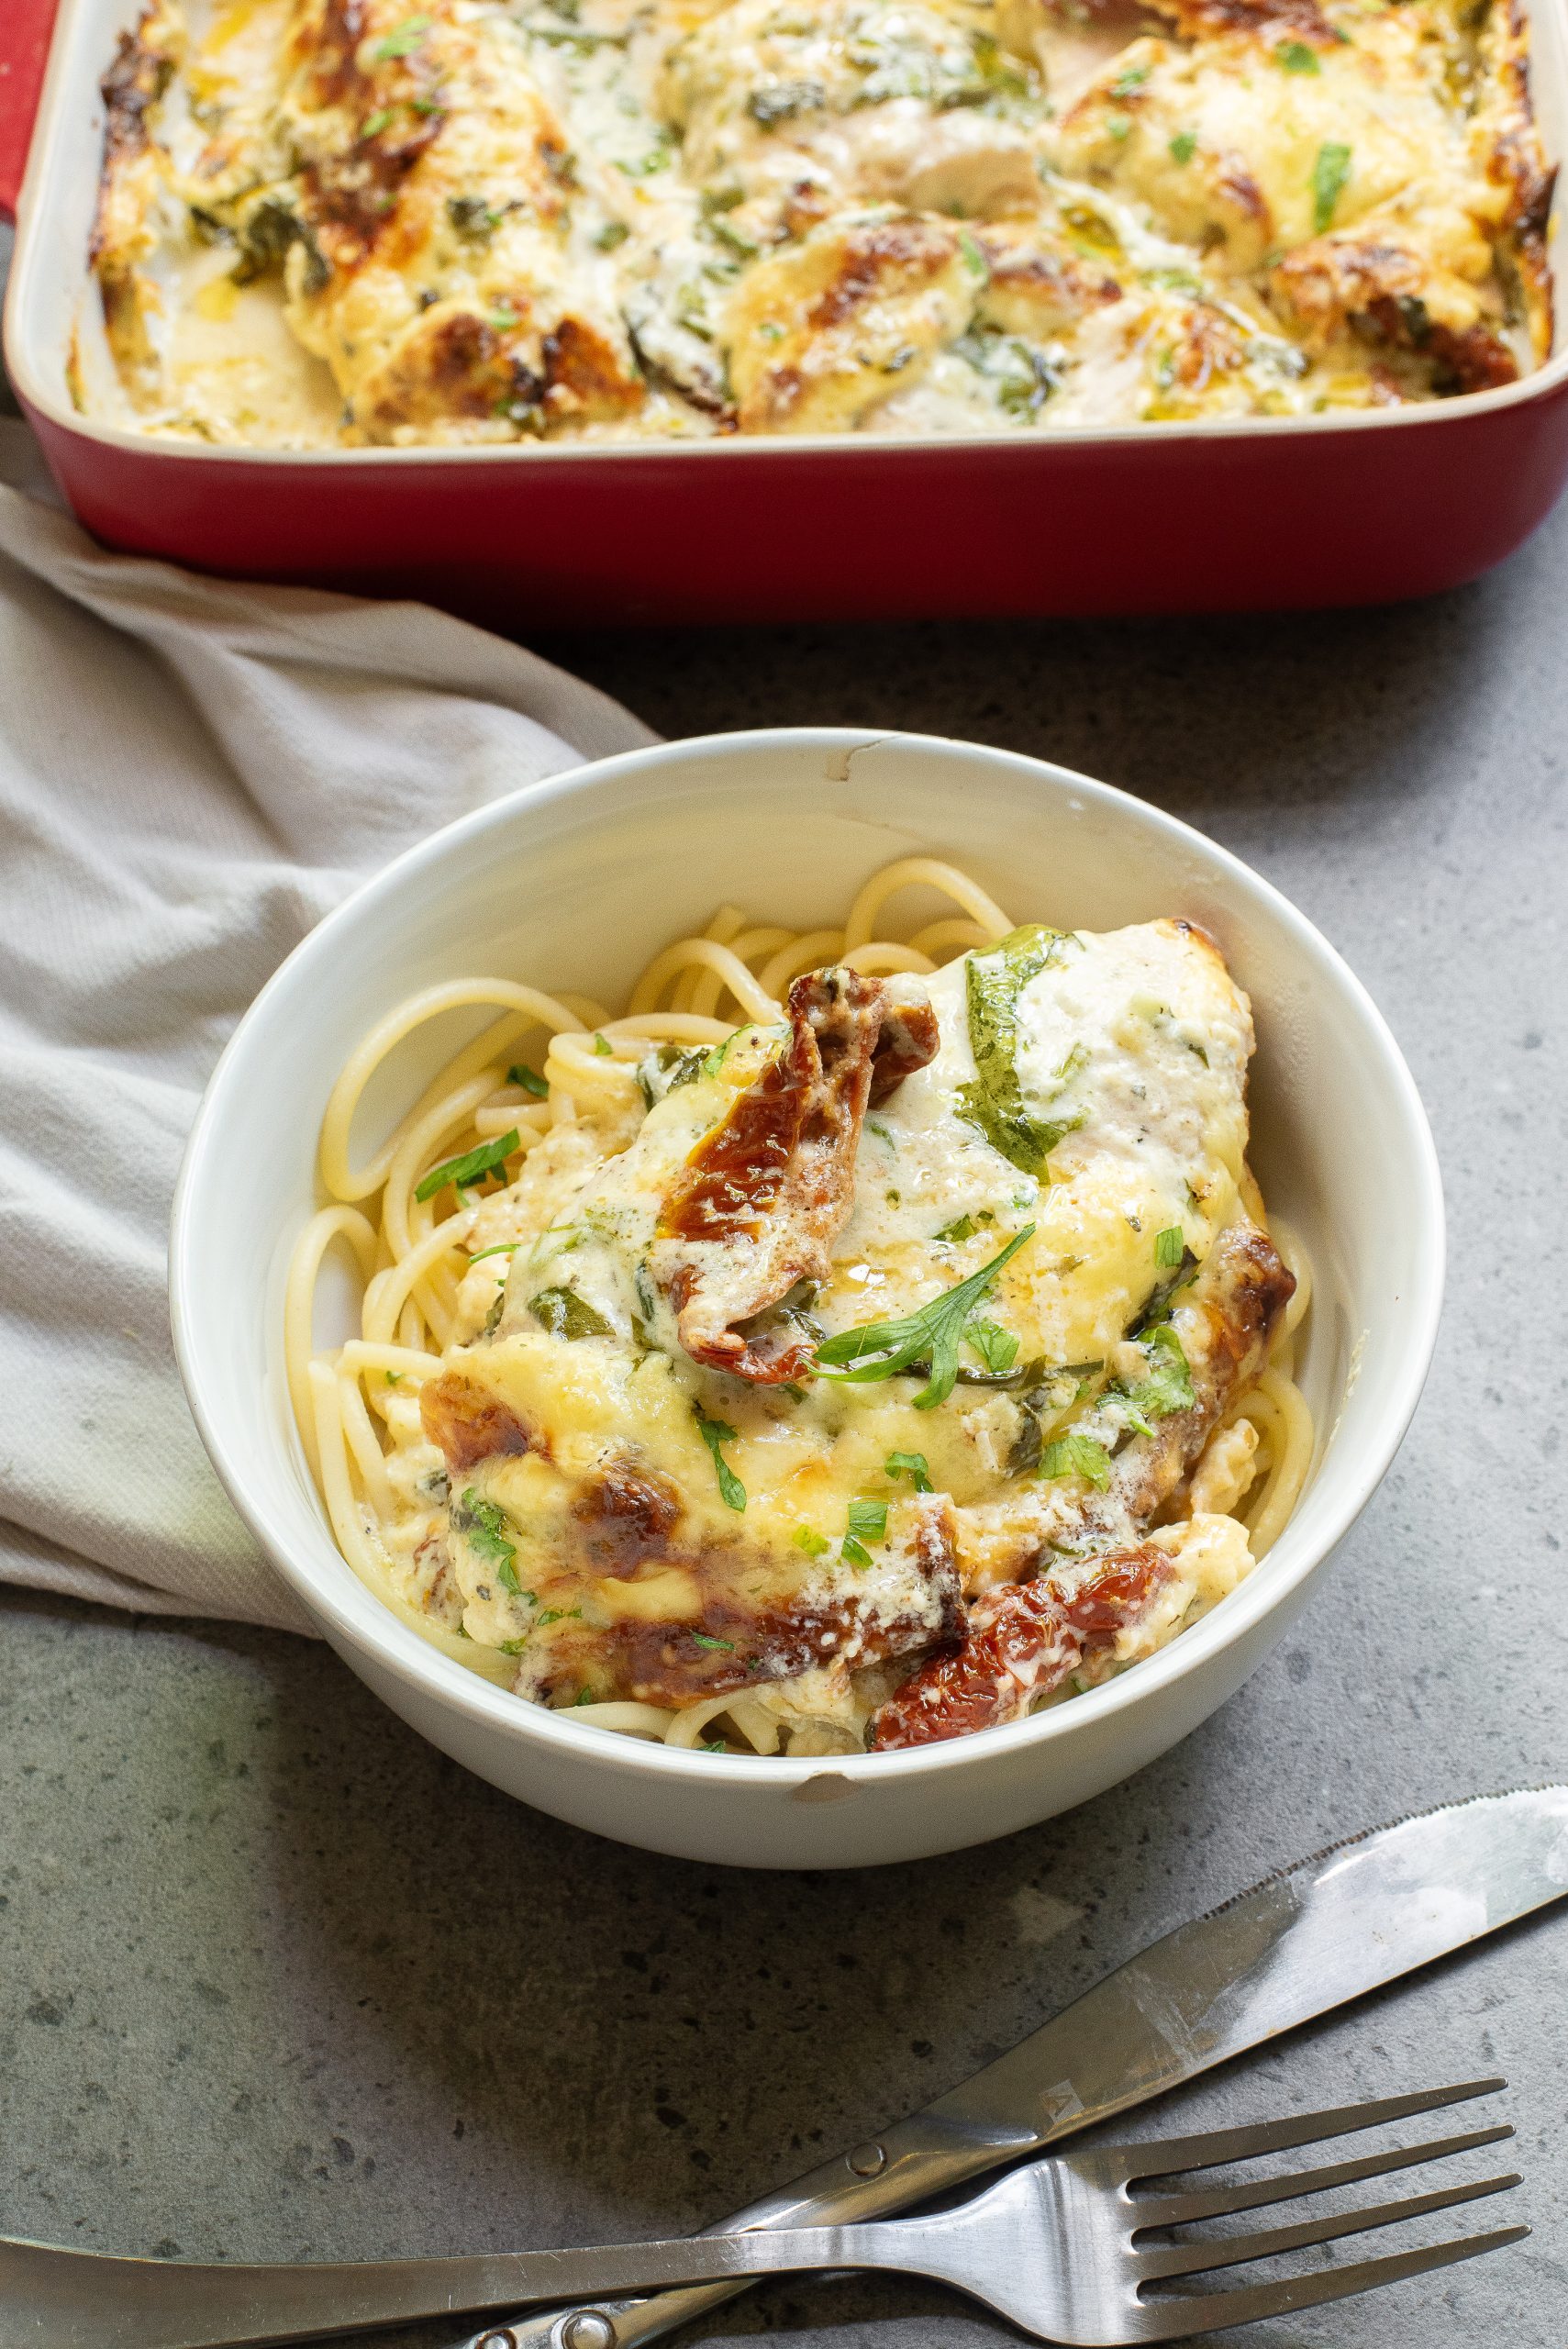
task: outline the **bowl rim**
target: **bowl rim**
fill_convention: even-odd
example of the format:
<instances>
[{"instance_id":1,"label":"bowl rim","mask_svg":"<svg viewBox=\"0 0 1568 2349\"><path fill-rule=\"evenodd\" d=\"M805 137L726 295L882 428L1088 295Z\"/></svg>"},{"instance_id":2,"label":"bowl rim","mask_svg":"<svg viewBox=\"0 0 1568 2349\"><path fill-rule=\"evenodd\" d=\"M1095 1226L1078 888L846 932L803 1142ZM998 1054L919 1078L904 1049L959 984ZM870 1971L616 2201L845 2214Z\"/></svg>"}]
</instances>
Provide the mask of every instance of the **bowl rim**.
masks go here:
<instances>
[{"instance_id":1,"label":"bowl rim","mask_svg":"<svg viewBox=\"0 0 1568 2349\"><path fill-rule=\"evenodd\" d=\"M1118 787L1022 751L942 736L868 728L778 727L688 736L576 765L477 807L418 841L348 894L284 958L237 1023L206 1084L180 1166L170 1224L170 1327L185 1395L206 1453L230 1500L266 1556L328 1634L417 1693L452 1708L473 1726L539 1744L562 1762L683 1783L790 1790L824 1776L859 1785L884 1784L1039 1751L1157 1696L1239 1642L1318 1571L1347 1534L1387 1472L1416 1410L1435 1348L1445 1277L1446 1230L1440 1166L1429 1120L1410 1071L1383 1015L1340 952L1273 883L1198 829ZM253 1496L201 1383L203 1289L192 1263L193 1229L231 1090L240 1082L252 1038L266 1030L272 1003L333 958L339 936L450 851L510 827L546 807L614 791L624 778L678 765L695 754L764 755L782 747L849 755L892 742L1025 772L1125 819L1129 813L1172 848L1196 853L1252 899L1345 998L1373 1048L1408 1141L1418 1188L1409 1213L1425 1238L1398 1313L1406 1330L1396 1369L1380 1388L1372 1430L1340 1471L1322 1532L1293 1557L1288 1523L1266 1559L1214 1610L1156 1653L1064 1706L953 1740L886 1753L793 1758L715 1754L625 1736L527 1702L435 1649L384 1606L339 1553L323 1516L320 1532L341 1575L322 1573Z\"/></svg>"}]
</instances>

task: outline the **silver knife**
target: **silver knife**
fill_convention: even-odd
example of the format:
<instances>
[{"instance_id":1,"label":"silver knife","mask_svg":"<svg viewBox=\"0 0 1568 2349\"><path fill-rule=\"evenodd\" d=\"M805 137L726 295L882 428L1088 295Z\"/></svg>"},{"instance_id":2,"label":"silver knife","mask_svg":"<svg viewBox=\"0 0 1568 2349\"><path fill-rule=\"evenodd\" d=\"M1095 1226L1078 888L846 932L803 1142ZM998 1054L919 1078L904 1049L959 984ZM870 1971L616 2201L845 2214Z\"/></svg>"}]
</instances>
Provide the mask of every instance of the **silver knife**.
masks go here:
<instances>
[{"instance_id":1,"label":"silver knife","mask_svg":"<svg viewBox=\"0 0 1568 2349\"><path fill-rule=\"evenodd\" d=\"M1568 1785L1477 1798L1362 1834L1309 1857L1151 1944L1001 2057L915 2114L705 2232L844 2222L888 2214L1105 2120L1568 1895ZM462 2349L633 2349L750 2288L728 2281L564 2310L546 2310L486 2327Z\"/></svg>"}]
</instances>

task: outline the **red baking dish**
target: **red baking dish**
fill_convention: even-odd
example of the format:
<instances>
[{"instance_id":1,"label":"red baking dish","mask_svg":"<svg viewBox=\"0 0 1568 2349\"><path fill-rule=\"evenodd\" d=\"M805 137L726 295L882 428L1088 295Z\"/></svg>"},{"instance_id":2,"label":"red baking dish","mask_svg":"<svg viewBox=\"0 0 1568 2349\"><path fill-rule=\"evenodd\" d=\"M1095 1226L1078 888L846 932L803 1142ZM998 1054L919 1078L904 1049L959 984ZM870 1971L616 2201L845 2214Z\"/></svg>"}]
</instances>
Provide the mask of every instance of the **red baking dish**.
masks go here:
<instances>
[{"instance_id":1,"label":"red baking dish","mask_svg":"<svg viewBox=\"0 0 1568 2349\"><path fill-rule=\"evenodd\" d=\"M83 523L110 547L169 557L208 571L422 596L499 623L658 622L1215 611L1369 603L1422 595L1473 578L1510 552L1545 518L1568 475L1568 334L1542 370L1518 384L1424 406L1308 419L1220 420L1001 438L723 440L680 445L250 452L140 438L76 414L65 385L69 339L83 300L103 122L97 83L138 0L0 0L0 210L16 210L18 235L5 321L9 374L64 494ZM1568 120L1568 0L1537 0L1533 92L1549 154L1561 156Z\"/></svg>"}]
</instances>

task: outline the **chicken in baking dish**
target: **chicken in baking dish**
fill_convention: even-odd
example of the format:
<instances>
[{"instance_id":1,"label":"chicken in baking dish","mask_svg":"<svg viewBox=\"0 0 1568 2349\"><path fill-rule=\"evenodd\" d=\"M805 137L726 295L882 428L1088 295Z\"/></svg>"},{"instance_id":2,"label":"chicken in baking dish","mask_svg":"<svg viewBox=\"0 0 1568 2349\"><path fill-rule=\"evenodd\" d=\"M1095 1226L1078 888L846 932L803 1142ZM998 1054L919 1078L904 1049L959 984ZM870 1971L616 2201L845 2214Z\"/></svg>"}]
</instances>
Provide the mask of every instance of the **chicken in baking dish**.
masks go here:
<instances>
[{"instance_id":1,"label":"chicken in baking dish","mask_svg":"<svg viewBox=\"0 0 1568 2349\"><path fill-rule=\"evenodd\" d=\"M149 430L235 443L387 445L761 433L1007 431L1207 416L1290 415L1426 399L1508 383L1550 351L1552 302L1544 237L1552 185L1530 114L1527 27L1511 0L151 0L107 73L105 164L93 249L114 374L75 367L82 405L125 414Z\"/></svg>"},{"instance_id":2,"label":"chicken in baking dish","mask_svg":"<svg viewBox=\"0 0 1568 2349\"><path fill-rule=\"evenodd\" d=\"M518 1694L602 1725L691 1743L698 1734L762 1753L889 1750L1015 1721L1146 1656L1227 1595L1252 1566L1263 1434L1273 1518L1287 1512L1311 1457L1310 1423L1294 1385L1268 1359L1297 1284L1271 1238L1246 1160L1251 1014L1212 941L1187 921L1164 919L1104 935L1026 926L927 976L869 976L845 963L806 972L789 986L785 1019L744 1025L717 1047L666 1044L614 1066L507 1171L518 1133L425 1177L421 1198L455 1184L464 1200L451 1344L377 1404L387 1428L362 1503L332 1501L341 1541L398 1603L500 1662ZM375 1376L404 1354L360 1348ZM317 1374L330 1414L343 1371Z\"/></svg>"}]
</instances>

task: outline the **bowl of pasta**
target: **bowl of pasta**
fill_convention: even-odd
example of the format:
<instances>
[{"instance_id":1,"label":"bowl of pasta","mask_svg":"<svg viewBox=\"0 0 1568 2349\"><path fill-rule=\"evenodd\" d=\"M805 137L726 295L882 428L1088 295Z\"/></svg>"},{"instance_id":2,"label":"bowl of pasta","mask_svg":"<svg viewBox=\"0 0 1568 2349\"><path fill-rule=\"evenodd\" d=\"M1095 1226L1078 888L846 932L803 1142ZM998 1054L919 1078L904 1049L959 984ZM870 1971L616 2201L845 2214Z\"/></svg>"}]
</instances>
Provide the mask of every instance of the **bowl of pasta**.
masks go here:
<instances>
[{"instance_id":1,"label":"bowl of pasta","mask_svg":"<svg viewBox=\"0 0 1568 2349\"><path fill-rule=\"evenodd\" d=\"M439 831L361 889L295 950L241 1021L203 1100L176 1197L170 1264L174 1337L192 1408L221 1479L258 1540L350 1667L433 1742L513 1795L591 1831L677 1855L759 1866L857 1865L925 1856L1006 1833L1081 1802L1159 1756L1234 1692L1305 1606L1311 1583L1388 1466L1421 1389L1441 1297L1444 1222L1432 1141L1411 1077L1374 1006L1329 944L1272 886L1189 828L1106 785L1012 752L927 738L795 729L688 740L605 761L534 786Z\"/></svg>"}]
</instances>

